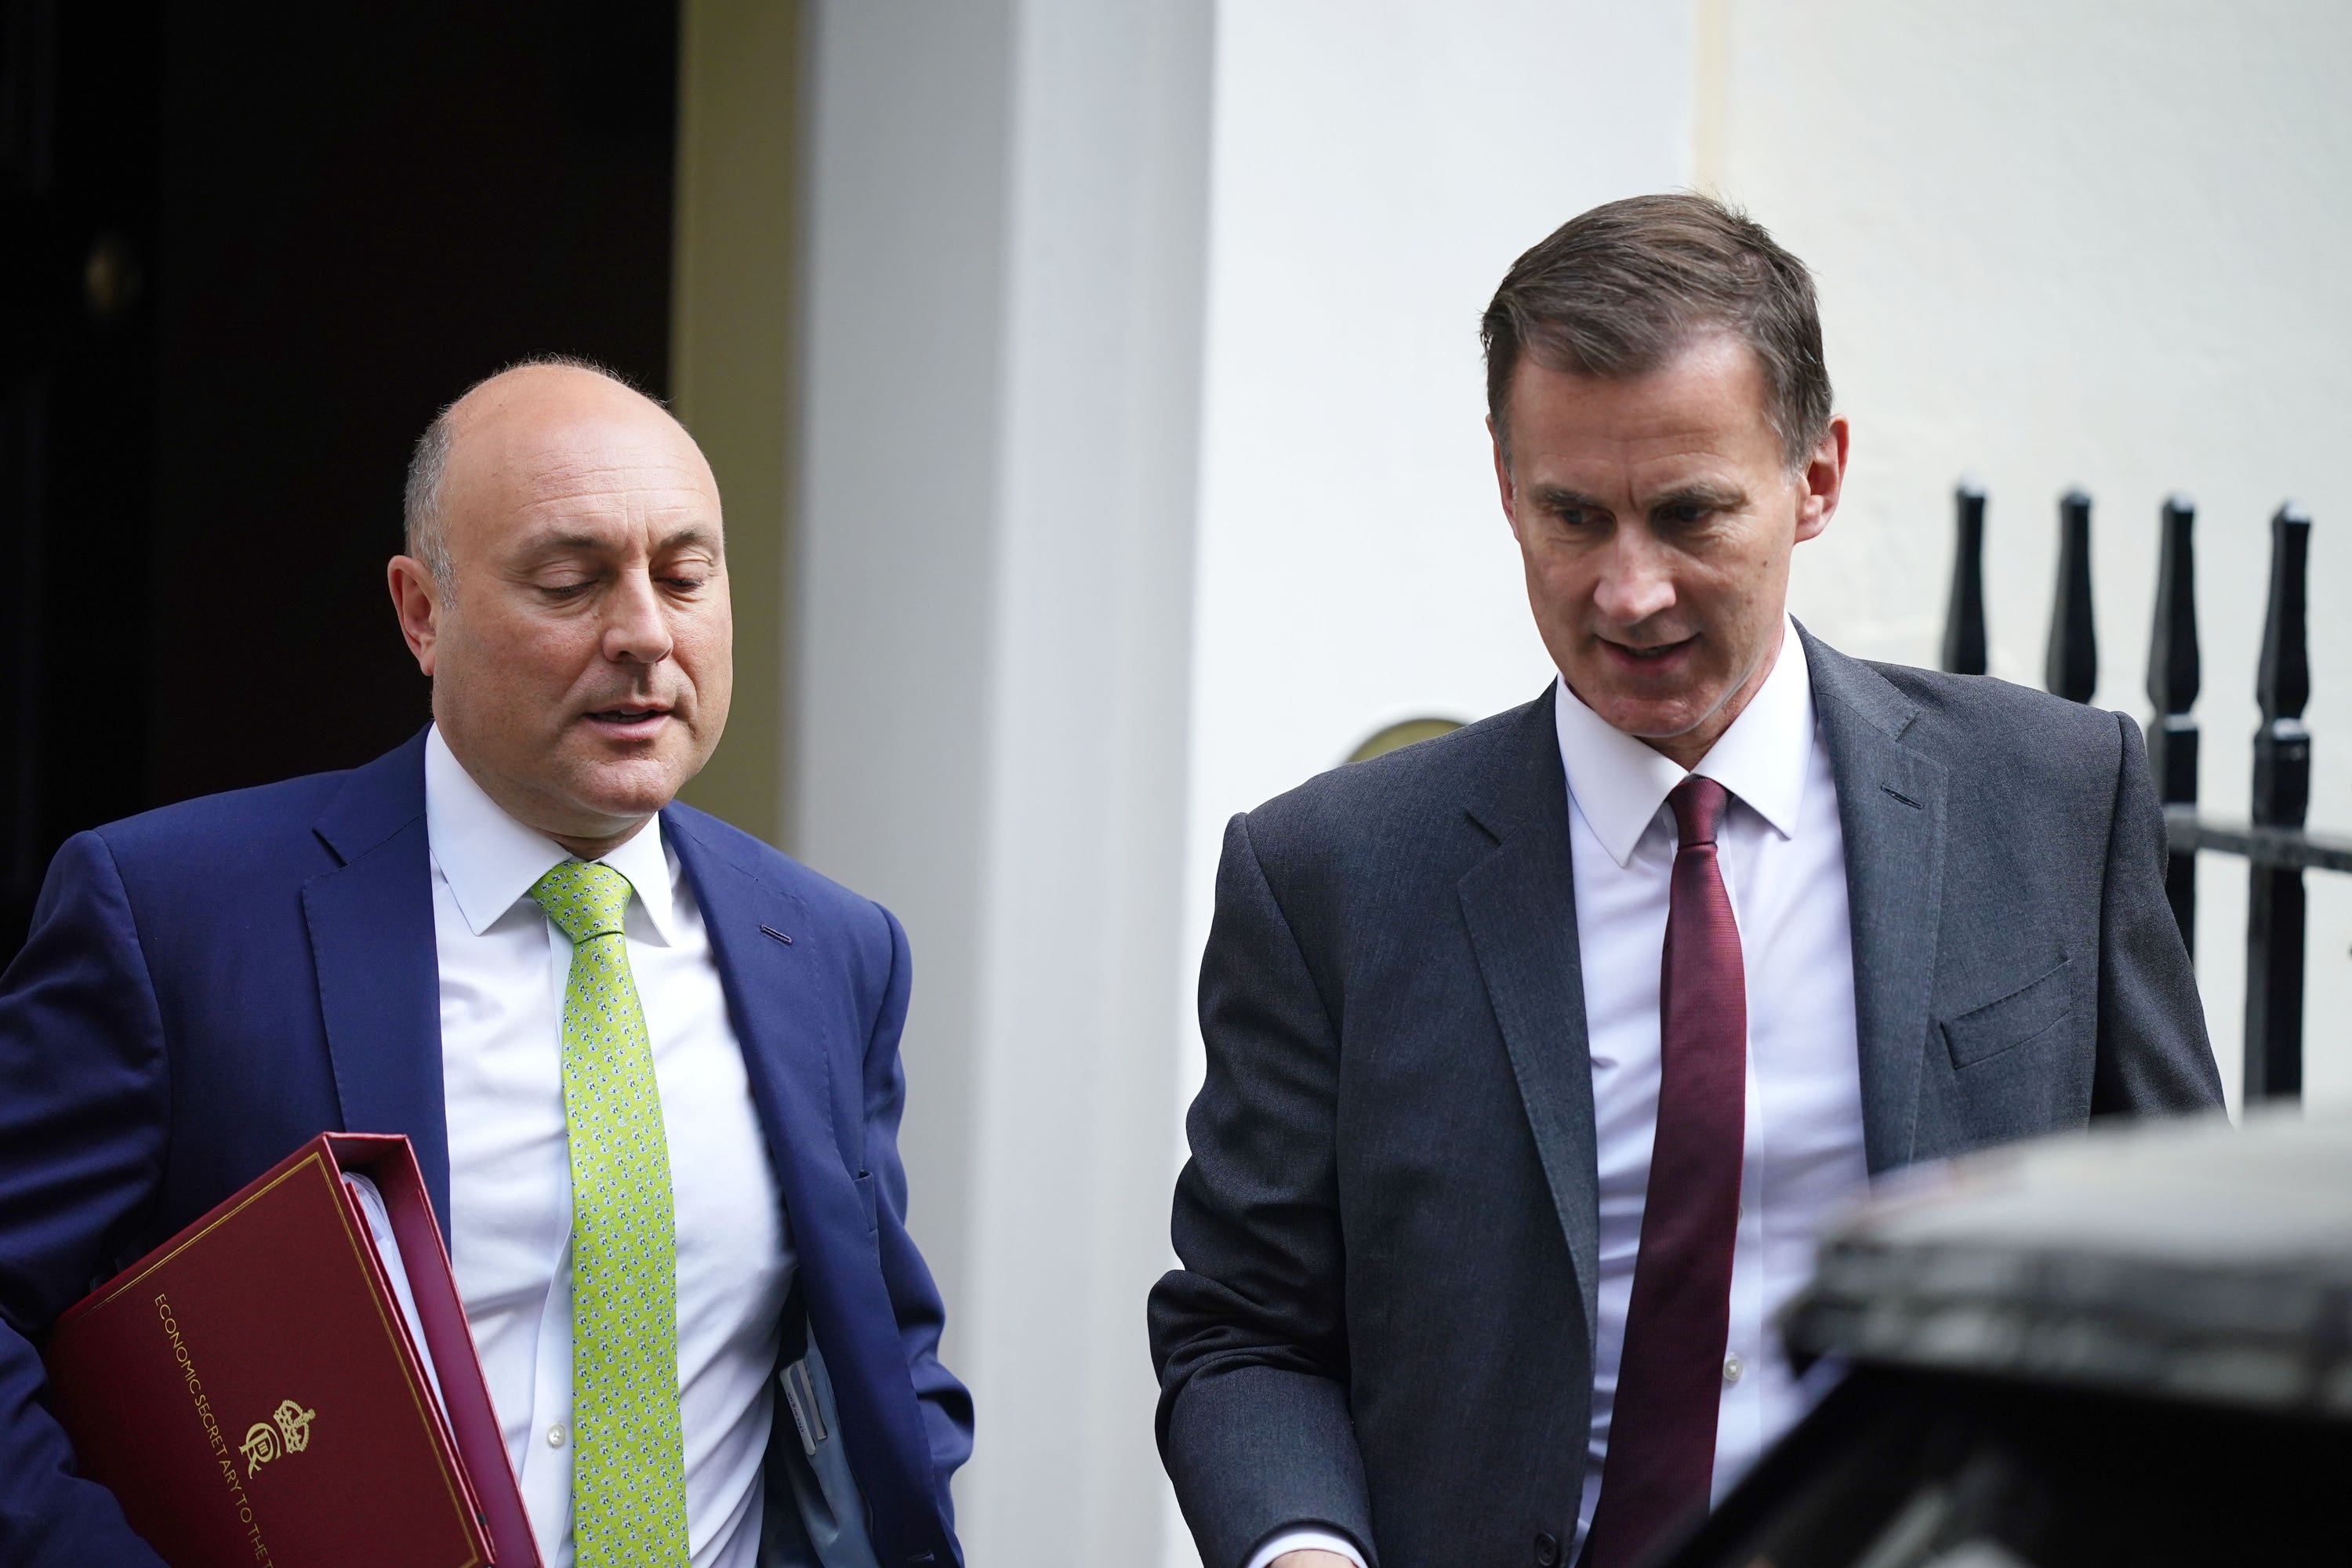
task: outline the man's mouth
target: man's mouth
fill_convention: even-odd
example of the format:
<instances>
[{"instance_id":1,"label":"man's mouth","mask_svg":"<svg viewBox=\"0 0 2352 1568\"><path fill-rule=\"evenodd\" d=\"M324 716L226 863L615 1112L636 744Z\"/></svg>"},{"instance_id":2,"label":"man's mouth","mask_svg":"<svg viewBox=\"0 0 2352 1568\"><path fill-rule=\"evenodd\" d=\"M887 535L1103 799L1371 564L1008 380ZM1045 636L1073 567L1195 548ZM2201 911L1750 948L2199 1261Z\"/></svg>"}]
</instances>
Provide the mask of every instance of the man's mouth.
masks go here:
<instances>
[{"instance_id":1,"label":"man's mouth","mask_svg":"<svg viewBox=\"0 0 2352 1568\"><path fill-rule=\"evenodd\" d=\"M1639 646L1622 643L1605 637L1599 639L1611 653L1633 664L1643 665L1664 663L1692 646L1696 638L1688 637L1667 642Z\"/></svg>"},{"instance_id":2,"label":"man's mouth","mask_svg":"<svg viewBox=\"0 0 2352 1568\"><path fill-rule=\"evenodd\" d=\"M670 709L664 705L622 705L586 712L583 717L599 730L623 737L635 737L653 733L670 714Z\"/></svg>"}]
</instances>

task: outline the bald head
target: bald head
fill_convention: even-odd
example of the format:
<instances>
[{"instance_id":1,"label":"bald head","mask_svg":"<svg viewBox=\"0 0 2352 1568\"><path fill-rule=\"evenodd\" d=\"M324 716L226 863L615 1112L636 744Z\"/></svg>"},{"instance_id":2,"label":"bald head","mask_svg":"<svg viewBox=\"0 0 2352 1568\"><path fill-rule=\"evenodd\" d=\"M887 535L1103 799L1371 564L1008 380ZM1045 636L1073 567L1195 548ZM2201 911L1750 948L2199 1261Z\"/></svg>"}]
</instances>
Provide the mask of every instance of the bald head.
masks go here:
<instances>
[{"instance_id":1,"label":"bald head","mask_svg":"<svg viewBox=\"0 0 2352 1568\"><path fill-rule=\"evenodd\" d=\"M522 360L475 384L433 419L415 447L406 475L404 500L405 552L425 564L445 592L452 586L446 530L448 478L453 452L465 430L488 423L494 432L511 433L517 424L595 413L656 420L675 432L691 447L691 440L667 410L605 367L572 356L549 355Z\"/></svg>"},{"instance_id":2,"label":"bald head","mask_svg":"<svg viewBox=\"0 0 2352 1568\"><path fill-rule=\"evenodd\" d=\"M432 684L435 721L457 761L509 815L590 859L631 837L702 766L722 732L731 689L731 628L719 500L710 469L688 433L656 404L599 368L571 361L537 361L512 367L477 384L442 413L420 441L406 492L407 552L389 563L389 585L405 639Z\"/></svg>"}]
</instances>

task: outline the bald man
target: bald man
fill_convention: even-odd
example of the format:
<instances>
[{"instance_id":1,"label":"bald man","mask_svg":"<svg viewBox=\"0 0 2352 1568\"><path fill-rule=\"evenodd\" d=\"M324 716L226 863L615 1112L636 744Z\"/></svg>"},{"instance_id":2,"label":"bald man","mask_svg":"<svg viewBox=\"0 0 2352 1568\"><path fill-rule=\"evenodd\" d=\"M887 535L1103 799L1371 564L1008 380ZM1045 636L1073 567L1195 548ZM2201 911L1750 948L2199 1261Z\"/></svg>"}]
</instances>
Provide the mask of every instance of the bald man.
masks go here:
<instances>
[{"instance_id":1,"label":"bald man","mask_svg":"<svg viewBox=\"0 0 2352 1568\"><path fill-rule=\"evenodd\" d=\"M533 1531L549 1567L856 1568L958 1563L947 1481L971 1451L971 1401L936 1357L942 1303L904 1225L898 1038L910 989L907 940L890 913L674 798L719 743L730 707L731 625L719 495L699 449L662 408L593 366L541 360L491 376L442 413L419 444L406 489L406 549L387 569L400 630L432 687L433 724L367 766L185 803L77 836L52 864L27 944L0 984L0 1568L161 1568L107 1490L77 1476L68 1438L46 1411L36 1338L73 1300L323 1130L406 1133L425 1174ZM577 1026L591 996L620 1027Z\"/></svg>"}]
</instances>

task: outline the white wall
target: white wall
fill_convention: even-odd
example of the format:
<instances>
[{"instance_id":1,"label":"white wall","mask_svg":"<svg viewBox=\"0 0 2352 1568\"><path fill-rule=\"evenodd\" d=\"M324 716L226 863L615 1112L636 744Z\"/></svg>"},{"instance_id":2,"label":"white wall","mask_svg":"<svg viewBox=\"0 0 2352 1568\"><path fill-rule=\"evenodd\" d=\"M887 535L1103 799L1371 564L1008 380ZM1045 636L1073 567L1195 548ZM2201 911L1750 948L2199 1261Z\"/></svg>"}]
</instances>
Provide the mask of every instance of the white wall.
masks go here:
<instances>
[{"instance_id":1,"label":"white wall","mask_svg":"<svg viewBox=\"0 0 2352 1568\"><path fill-rule=\"evenodd\" d=\"M1711 110L1700 117L1700 176L1742 203L1817 271L1829 364L1856 435L1848 498L1831 533L1799 552L1795 607L1813 628L1856 654L1933 663L1948 577L1952 482L1969 469L1989 487L1988 599L1993 673L2038 686L2055 573L2055 498L2076 482L2092 493L2101 703L2147 719L2144 685L2161 498L2183 489L2198 500L2199 595L2204 661L2202 795L2210 809L2243 817L2249 795L2254 676L2273 510L2290 495L2311 508L2315 824L2352 831L2352 628L2336 610L2352 592L2352 486L2341 457L2352 404L2352 292L2343 281L2352 241L2352 7L2324 0L2117 5L2105 0L1982 0L1957 5L1891 5L1871 0L1706 0L1699 14ZM2352 878L2311 877L2307 1091L2315 1102L2352 1100ZM2213 1037L2234 1096L2242 1032L2244 864L2208 855L2200 864L2200 966Z\"/></svg>"},{"instance_id":2,"label":"white wall","mask_svg":"<svg viewBox=\"0 0 2352 1568\"><path fill-rule=\"evenodd\" d=\"M950 1310L945 1358L971 1384L980 1412L977 1458L958 1481L959 1529L973 1563L1094 1564L1155 1549L1162 1504L1141 1302L1162 1266L1172 1134L1189 618L1209 68L1209 8L1194 0L1016 0L959 5L861 0L814 6L800 519L797 849L811 864L893 907L908 928L917 973L904 1049L910 1099L901 1142L911 1184L910 1228L935 1268Z\"/></svg>"},{"instance_id":3,"label":"white wall","mask_svg":"<svg viewBox=\"0 0 2352 1568\"><path fill-rule=\"evenodd\" d=\"M977 917L984 805L979 783L991 714L986 653L992 626L990 600L997 485L1010 5L976 3L935 13L909 6L808 5L807 158L799 489L795 508L796 589L794 850L804 861L893 908L909 931L917 973L903 1056L911 1087L900 1141L910 1179L910 1225L950 1302L950 1348L961 1341L969 1268L977 1047Z\"/></svg>"},{"instance_id":4,"label":"white wall","mask_svg":"<svg viewBox=\"0 0 2352 1568\"><path fill-rule=\"evenodd\" d=\"M1527 610L1517 552L1498 508L1487 444L1477 320L1511 260L1564 220L1597 202L1675 184L1686 177L1689 26L1681 7L1529 0L1367 5L1342 0L1245 0L1220 8L1195 624L1189 884L1200 938L1224 819L1339 762L1382 724L1417 713L1475 717L1532 699L1552 677Z\"/></svg>"},{"instance_id":5,"label":"white wall","mask_svg":"<svg viewBox=\"0 0 2352 1568\"><path fill-rule=\"evenodd\" d=\"M1209 8L1188 0L1104 6L1092 0L1024 0L1016 26L1004 426L987 847L981 908L982 1076L970 1318L975 1391L987 1398L992 1446L974 1466L969 1542L975 1563L1091 1564L1129 1560L1147 1541L1164 1490L1151 1432L1156 1387L1143 1343L1142 1300L1162 1269L1169 1159L1164 1103L1177 1044L1163 1026L1177 990L1185 698L1209 68Z\"/></svg>"}]
</instances>

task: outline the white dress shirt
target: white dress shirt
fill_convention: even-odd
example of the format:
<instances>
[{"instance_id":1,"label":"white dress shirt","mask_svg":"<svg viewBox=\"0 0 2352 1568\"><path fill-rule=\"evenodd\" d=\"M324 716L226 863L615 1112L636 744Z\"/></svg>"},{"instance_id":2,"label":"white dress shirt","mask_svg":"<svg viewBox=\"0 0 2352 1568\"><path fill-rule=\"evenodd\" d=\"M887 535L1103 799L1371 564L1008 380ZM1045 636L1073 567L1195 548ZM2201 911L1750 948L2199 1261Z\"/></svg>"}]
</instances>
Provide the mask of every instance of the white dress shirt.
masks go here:
<instances>
[{"instance_id":1,"label":"white dress shirt","mask_svg":"<svg viewBox=\"0 0 2352 1568\"><path fill-rule=\"evenodd\" d=\"M499 808L456 759L436 727L426 739L425 776L450 1168L451 1248L456 1282L543 1561L551 1568L572 1563L570 1169L562 1081L562 1012L572 947L527 893L568 851ZM688 1538L693 1568L754 1568L759 1551L763 1463L772 1421L781 1317L794 1266L781 1202L702 917L656 819L604 858L634 888L623 921L627 957L647 1026L666 1126L677 1234L677 1362Z\"/></svg>"},{"instance_id":2,"label":"white dress shirt","mask_svg":"<svg viewBox=\"0 0 2352 1568\"><path fill-rule=\"evenodd\" d=\"M1769 1326L1775 1313L1811 1275L1816 1237L1826 1217L1866 1184L1848 893L1835 784L1817 725L1802 639L1785 628L1774 668L1754 698L1693 771L1724 784L1734 799L1718 831L1718 862L1740 936L1748 1013L1744 1153L1712 1492L1718 1500L1811 1403ZM1687 774L1677 763L1594 715L1561 681L1556 690L1556 722L1568 784L1574 902L1596 1113L1600 1270L1591 1436L1572 1563L1592 1520L1602 1476L1649 1172L1661 1069L1661 965L1677 830L1666 796ZM1362 1563L1346 1541L1318 1531L1282 1533L1252 1560L1255 1568L1289 1551L1318 1547Z\"/></svg>"}]
</instances>

